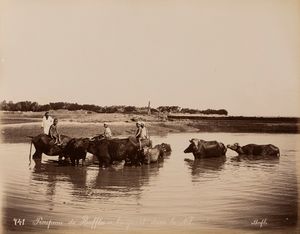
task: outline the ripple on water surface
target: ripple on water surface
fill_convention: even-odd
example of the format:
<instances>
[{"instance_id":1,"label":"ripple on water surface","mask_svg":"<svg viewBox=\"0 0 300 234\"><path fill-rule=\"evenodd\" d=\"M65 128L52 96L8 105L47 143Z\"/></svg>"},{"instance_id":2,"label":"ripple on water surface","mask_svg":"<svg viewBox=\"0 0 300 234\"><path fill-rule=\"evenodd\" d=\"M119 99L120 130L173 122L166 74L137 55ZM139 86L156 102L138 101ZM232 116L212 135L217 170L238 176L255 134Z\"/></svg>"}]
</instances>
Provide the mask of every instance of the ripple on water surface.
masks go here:
<instances>
[{"instance_id":1,"label":"ripple on water surface","mask_svg":"<svg viewBox=\"0 0 300 234\"><path fill-rule=\"evenodd\" d=\"M59 167L51 157L44 157L41 164L28 166L29 144L1 144L0 153L4 155L1 169L4 182L3 200L4 218L4 225L10 229L14 229L11 220L16 216L34 220L38 217L49 218L66 222L71 219L81 220L83 216L94 217L103 217L109 220L120 219L136 227L145 228L177 228L174 223L182 222L183 228L214 228L218 227L231 228L256 228L252 223L256 220L266 219L267 223L263 228L283 228L292 227L296 225L298 201L296 163L299 163L300 153L296 145L299 135L285 134L242 134L220 133L199 133L195 134L171 134L166 137L153 137L154 143L168 142L172 147L172 154L161 163L157 164L139 167L125 167L121 170L107 169L99 169L97 165L92 164L86 167ZM235 152L228 150L226 158L205 159L198 162L185 162L184 158L194 159L191 154L184 154L183 150L189 145L189 139L194 137L209 140L217 140L227 144L239 141L240 145L254 142L260 144L271 143L278 146L281 151L281 157L277 159L264 158L258 159L237 157ZM45 227L28 225L27 230L46 231ZM106 228L114 228L118 226L116 222L107 222Z\"/></svg>"}]
</instances>

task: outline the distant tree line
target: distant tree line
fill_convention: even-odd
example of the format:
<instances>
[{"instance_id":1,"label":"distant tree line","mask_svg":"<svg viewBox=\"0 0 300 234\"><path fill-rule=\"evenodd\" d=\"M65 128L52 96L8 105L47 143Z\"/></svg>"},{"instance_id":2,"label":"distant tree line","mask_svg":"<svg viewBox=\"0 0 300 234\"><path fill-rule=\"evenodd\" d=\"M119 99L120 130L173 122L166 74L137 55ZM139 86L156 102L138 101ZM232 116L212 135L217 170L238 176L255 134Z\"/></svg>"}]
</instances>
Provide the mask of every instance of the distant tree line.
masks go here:
<instances>
[{"instance_id":1,"label":"distant tree line","mask_svg":"<svg viewBox=\"0 0 300 234\"><path fill-rule=\"evenodd\" d=\"M61 102L51 102L48 104L41 105L36 102L26 101L17 102L15 103L11 101L8 102L4 100L0 104L0 110L7 111L31 111L36 112L43 111L56 110L63 109L72 111L77 110L82 110L94 112L99 113L148 113L148 107L140 107L120 105L112 106L101 106L90 104L84 104ZM224 109L215 110L213 109L202 110L186 108L182 108L178 106L160 106L157 108L151 108L151 113L159 113L157 112L166 113L187 113L191 114L220 115L228 115L228 112Z\"/></svg>"},{"instance_id":2,"label":"distant tree line","mask_svg":"<svg viewBox=\"0 0 300 234\"><path fill-rule=\"evenodd\" d=\"M215 109L210 109L202 110L186 108L182 108L178 106L160 106L156 109L159 110L161 112L176 113L180 113L197 114L214 115L228 115L228 114L227 110L223 109L213 110Z\"/></svg>"}]
</instances>

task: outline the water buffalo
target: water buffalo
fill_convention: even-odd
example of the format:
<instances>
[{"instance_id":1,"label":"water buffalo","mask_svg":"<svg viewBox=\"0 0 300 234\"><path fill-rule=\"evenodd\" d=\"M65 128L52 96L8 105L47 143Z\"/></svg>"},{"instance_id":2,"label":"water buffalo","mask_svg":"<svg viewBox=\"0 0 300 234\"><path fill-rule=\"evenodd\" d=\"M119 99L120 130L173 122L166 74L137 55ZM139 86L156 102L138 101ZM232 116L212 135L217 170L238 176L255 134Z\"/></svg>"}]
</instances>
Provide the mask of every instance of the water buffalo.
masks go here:
<instances>
[{"instance_id":1,"label":"water buffalo","mask_svg":"<svg viewBox=\"0 0 300 234\"><path fill-rule=\"evenodd\" d=\"M92 139L89 141L88 152L92 153L98 158L99 162L99 167L103 166L106 167L110 165L115 161L120 161L124 160L128 163L135 164L139 164L142 160L140 154L139 148L140 146L138 142L135 137L128 137L130 138L118 139L120 138L104 139ZM142 147L147 146L151 146L152 144L150 140L142 141Z\"/></svg>"},{"instance_id":2,"label":"water buffalo","mask_svg":"<svg viewBox=\"0 0 300 234\"><path fill-rule=\"evenodd\" d=\"M82 167L85 163L85 161L88 150L90 139L88 138L72 138L67 144L64 149L64 154L65 156L70 158L72 165L75 166L75 161L77 166L79 165L79 160L82 159Z\"/></svg>"},{"instance_id":3,"label":"water buffalo","mask_svg":"<svg viewBox=\"0 0 300 234\"><path fill-rule=\"evenodd\" d=\"M148 164L156 162L159 160L164 158L164 156L166 156L170 155L171 151L171 147L170 144L164 143L162 143L157 145L152 148L147 146L143 148L143 154L144 160L142 161L146 164Z\"/></svg>"},{"instance_id":4,"label":"water buffalo","mask_svg":"<svg viewBox=\"0 0 300 234\"><path fill-rule=\"evenodd\" d=\"M196 139L195 138L190 140L190 144L184 151L184 153L193 153L195 159L203 158L216 157L224 156L225 155L227 150L224 144L220 142L214 141L207 141Z\"/></svg>"},{"instance_id":5,"label":"water buffalo","mask_svg":"<svg viewBox=\"0 0 300 234\"><path fill-rule=\"evenodd\" d=\"M65 135L61 135L61 144L59 145L55 144L55 140L53 139L49 136L45 134L40 134L40 135L33 137L29 137L33 139L31 139L30 149L29 160L31 164L31 155L32 143L34 146L36 151L35 152L32 157L34 159L41 159L43 153L49 156L59 156L60 161L64 155L64 148L71 139L71 138Z\"/></svg>"},{"instance_id":6,"label":"water buffalo","mask_svg":"<svg viewBox=\"0 0 300 234\"><path fill-rule=\"evenodd\" d=\"M156 162L160 159L162 159L165 154L164 150L161 145L156 145L154 148L148 147L147 146L143 148L143 154L144 158L143 162L146 164L154 163Z\"/></svg>"},{"instance_id":7,"label":"water buffalo","mask_svg":"<svg viewBox=\"0 0 300 234\"><path fill-rule=\"evenodd\" d=\"M274 156L278 157L280 156L280 152L279 148L271 144L266 145L248 144L244 146L241 146L237 143L236 143L232 145L227 145L227 149L228 148L234 151L235 151L240 155L247 155L266 156Z\"/></svg>"},{"instance_id":8,"label":"water buffalo","mask_svg":"<svg viewBox=\"0 0 300 234\"><path fill-rule=\"evenodd\" d=\"M161 152L162 152L163 156L168 155L170 155L171 151L172 151L171 148L170 144L164 143L161 144L156 146L156 147L160 148Z\"/></svg>"}]
</instances>

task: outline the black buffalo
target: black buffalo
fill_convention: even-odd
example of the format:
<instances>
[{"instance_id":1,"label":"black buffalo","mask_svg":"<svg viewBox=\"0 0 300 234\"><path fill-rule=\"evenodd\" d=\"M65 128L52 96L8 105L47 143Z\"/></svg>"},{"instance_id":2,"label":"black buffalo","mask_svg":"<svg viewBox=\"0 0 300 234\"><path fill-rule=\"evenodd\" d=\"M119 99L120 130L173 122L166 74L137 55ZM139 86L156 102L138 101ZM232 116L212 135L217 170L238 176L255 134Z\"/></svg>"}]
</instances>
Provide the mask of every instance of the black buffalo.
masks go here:
<instances>
[{"instance_id":1,"label":"black buffalo","mask_svg":"<svg viewBox=\"0 0 300 234\"><path fill-rule=\"evenodd\" d=\"M184 153L193 153L195 159L204 158L214 157L218 157L225 156L227 150L224 144L220 142L214 141L207 141L196 139L195 138L190 140L190 144L184 151Z\"/></svg>"},{"instance_id":2,"label":"black buffalo","mask_svg":"<svg viewBox=\"0 0 300 234\"><path fill-rule=\"evenodd\" d=\"M172 150L170 144L164 143L160 143L162 144L155 146L158 147L160 149L161 153L163 156L170 155Z\"/></svg>"},{"instance_id":3,"label":"black buffalo","mask_svg":"<svg viewBox=\"0 0 300 234\"><path fill-rule=\"evenodd\" d=\"M245 155L264 156L274 156L278 157L280 156L280 152L279 148L271 144L263 145L252 144L248 144L244 146L241 146L237 143L236 143L232 145L227 145L227 149L228 148L234 151L235 151L240 155Z\"/></svg>"},{"instance_id":4,"label":"black buffalo","mask_svg":"<svg viewBox=\"0 0 300 234\"><path fill-rule=\"evenodd\" d=\"M90 142L90 139L88 138L72 138L67 144L65 148L64 149L64 155L69 158L73 166L75 166L75 162L77 166L79 165L79 161L81 158L82 162L82 165L84 165Z\"/></svg>"},{"instance_id":5,"label":"black buffalo","mask_svg":"<svg viewBox=\"0 0 300 234\"><path fill-rule=\"evenodd\" d=\"M139 142L137 141L135 137L130 137L121 139L119 138L107 139L103 138L99 139L92 139L89 141L89 145L87 150L98 158L99 162L99 167L103 166L106 167L110 165L115 161L121 162L119 161L125 160L129 164L134 164L136 165L142 163L143 160L142 151L139 150L140 148ZM141 147L147 146L151 147L152 145L151 140L143 140Z\"/></svg>"},{"instance_id":6,"label":"black buffalo","mask_svg":"<svg viewBox=\"0 0 300 234\"><path fill-rule=\"evenodd\" d=\"M34 146L36 151L35 152L32 157L34 159L41 159L43 153L49 156L59 156L59 159L63 159L61 158L64 157L64 149L65 147L71 139L71 138L65 135L60 135L61 141L61 145L55 144L55 140L53 139L49 136L45 134L41 134L34 137L29 137L33 139L31 139L30 151L29 158L30 163L31 161L31 155L32 143Z\"/></svg>"}]
</instances>

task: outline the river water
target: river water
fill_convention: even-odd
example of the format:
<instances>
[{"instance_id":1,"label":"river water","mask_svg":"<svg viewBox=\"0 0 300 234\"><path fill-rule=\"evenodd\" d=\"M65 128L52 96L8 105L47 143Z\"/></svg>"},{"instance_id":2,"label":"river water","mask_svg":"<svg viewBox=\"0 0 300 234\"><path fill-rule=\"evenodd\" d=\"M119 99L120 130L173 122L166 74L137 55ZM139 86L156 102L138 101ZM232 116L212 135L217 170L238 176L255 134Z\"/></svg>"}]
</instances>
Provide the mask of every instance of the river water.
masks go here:
<instances>
[{"instance_id":1,"label":"river water","mask_svg":"<svg viewBox=\"0 0 300 234\"><path fill-rule=\"evenodd\" d=\"M92 163L92 156L89 157L88 166L84 167L58 166L53 157L44 156L41 164L28 165L29 144L2 144L0 148L2 181L2 224L5 230L20 232L47 232L51 230L69 230L90 231L113 230L123 232L130 230L158 230L162 229L173 230L229 229L246 230L297 230L298 199L299 171L297 167L300 163L299 134L258 134L224 133L182 133L180 134L170 134L164 137L152 137L154 144L165 142L171 144L172 154L160 163L147 166L99 169L97 165ZM271 143L279 147L281 152L280 159L257 159L237 158L235 152L228 150L226 159L203 159L199 163L185 162L184 158L194 159L191 154L184 154L183 150L188 146L190 138L198 138L206 140L217 140L227 144L238 142L242 145L250 143L264 144Z\"/></svg>"}]
</instances>

